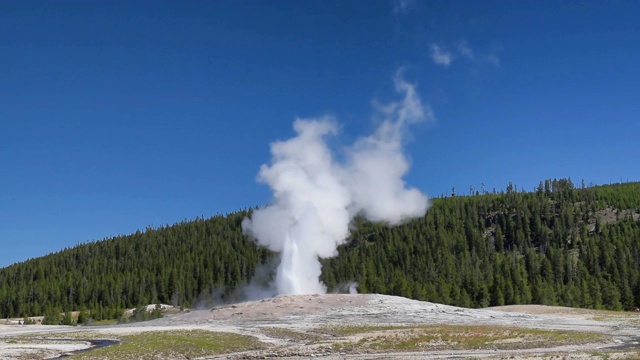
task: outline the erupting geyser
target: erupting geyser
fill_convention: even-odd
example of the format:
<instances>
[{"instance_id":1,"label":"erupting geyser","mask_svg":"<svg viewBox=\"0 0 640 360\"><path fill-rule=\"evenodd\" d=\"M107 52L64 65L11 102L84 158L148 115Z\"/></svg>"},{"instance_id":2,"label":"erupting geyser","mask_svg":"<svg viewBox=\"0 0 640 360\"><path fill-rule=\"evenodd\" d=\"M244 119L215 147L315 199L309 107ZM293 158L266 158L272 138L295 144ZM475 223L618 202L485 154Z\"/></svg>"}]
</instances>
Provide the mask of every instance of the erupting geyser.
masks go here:
<instances>
[{"instance_id":1,"label":"erupting geyser","mask_svg":"<svg viewBox=\"0 0 640 360\"><path fill-rule=\"evenodd\" d=\"M402 151L402 136L409 124L433 118L430 108L422 105L413 85L404 81L399 72L394 78L396 90L404 94L403 100L380 107L379 111L383 117L381 124L374 134L359 139L346 149L345 161L337 162L325 141L326 137L337 133L338 127L333 118L297 119L293 126L298 135L288 140L276 142L271 145L272 165L262 165L258 177L259 181L267 183L273 190L273 202L268 206L253 212L252 218L243 220L243 229L261 244L281 254L281 262L276 272L275 285L278 294L313 294L326 292L326 286L320 282L321 266L319 259L337 256L337 248L349 237L349 225L354 216L360 214L371 220L396 225L407 219L424 215L429 205L427 196L416 189L407 187L403 179L409 168L409 163Z\"/></svg>"}]
</instances>

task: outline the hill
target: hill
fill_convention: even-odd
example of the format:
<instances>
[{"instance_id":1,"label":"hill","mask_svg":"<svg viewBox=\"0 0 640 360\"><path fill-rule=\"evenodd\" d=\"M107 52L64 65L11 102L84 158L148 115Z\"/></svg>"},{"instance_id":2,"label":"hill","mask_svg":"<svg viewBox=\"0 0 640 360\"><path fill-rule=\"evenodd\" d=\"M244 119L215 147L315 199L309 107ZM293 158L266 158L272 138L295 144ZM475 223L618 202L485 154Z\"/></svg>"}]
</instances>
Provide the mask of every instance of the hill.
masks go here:
<instances>
[{"instance_id":1,"label":"hill","mask_svg":"<svg viewBox=\"0 0 640 360\"><path fill-rule=\"evenodd\" d=\"M530 303L592 308L631 309L640 304L640 183L632 183L578 188L568 179L542 181L535 192L522 192L510 183L506 191L435 199L426 216L393 228L356 219L351 241L340 248L338 257L323 261L322 280L333 290L352 280L359 282L359 292L388 294L465 307L480 307ZM257 246L241 232L241 220L252 212L243 211L223 216L195 220L77 246L0 269L0 310L2 317L41 315L49 312L88 309L95 320L119 317L123 309L156 302L188 307L201 303L210 304L220 298L229 300L237 287L248 282L253 276L257 266L270 263L275 254Z\"/></svg>"}]
</instances>

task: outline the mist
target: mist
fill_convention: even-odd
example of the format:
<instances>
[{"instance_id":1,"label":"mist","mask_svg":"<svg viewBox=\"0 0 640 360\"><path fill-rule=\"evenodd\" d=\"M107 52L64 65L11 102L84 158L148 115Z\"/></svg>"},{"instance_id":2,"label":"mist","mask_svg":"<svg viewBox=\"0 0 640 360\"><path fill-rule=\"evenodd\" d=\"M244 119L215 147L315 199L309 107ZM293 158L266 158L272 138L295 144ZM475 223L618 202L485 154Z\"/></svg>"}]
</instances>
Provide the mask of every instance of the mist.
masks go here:
<instances>
[{"instance_id":1,"label":"mist","mask_svg":"<svg viewBox=\"0 0 640 360\"><path fill-rule=\"evenodd\" d=\"M271 187L273 199L269 205L254 211L251 219L245 219L242 224L243 230L260 244L279 254L280 260L272 285L276 294L324 294L328 289L319 279L321 272L320 258L336 257L338 246L345 243L350 233L350 223L356 215L361 215L372 221L393 226L425 214L429 205L428 196L407 185L403 178L410 169L410 161L403 151L403 144L412 124L434 119L429 106L423 105L416 91L416 86L405 81L400 70L394 77L395 90L403 99L386 104L374 103L379 126L372 134L358 138L354 143L341 148L340 161L327 143L327 139L338 134L340 126L335 118L329 116L309 119L296 119L293 125L296 135L288 140L271 143L272 162L261 166L257 179Z\"/></svg>"}]
</instances>

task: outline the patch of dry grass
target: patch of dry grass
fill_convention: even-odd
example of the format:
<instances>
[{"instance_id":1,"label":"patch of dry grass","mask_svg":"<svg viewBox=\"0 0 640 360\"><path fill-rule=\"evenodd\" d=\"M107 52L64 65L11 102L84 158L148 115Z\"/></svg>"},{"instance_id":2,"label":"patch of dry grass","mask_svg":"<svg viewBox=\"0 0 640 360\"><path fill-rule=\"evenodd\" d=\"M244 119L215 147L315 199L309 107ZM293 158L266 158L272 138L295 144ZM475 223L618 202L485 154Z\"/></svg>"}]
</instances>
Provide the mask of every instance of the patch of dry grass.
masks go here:
<instances>
[{"instance_id":1,"label":"patch of dry grass","mask_svg":"<svg viewBox=\"0 0 640 360\"><path fill-rule=\"evenodd\" d=\"M495 326L479 326L443 325L439 326L394 326L377 327L373 326L359 326L337 327L330 328L331 332L342 337L334 340L333 348L352 353L366 351L384 352L393 351L423 351L450 350L496 349L500 350L532 348L582 344L608 340L606 336L598 334L567 331L558 331L514 328ZM327 328L320 331L326 332Z\"/></svg>"},{"instance_id":2,"label":"patch of dry grass","mask_svg":"<svg viewBox=\"0 0 640 360\"><path fill-rule=\"evenodd\" d=\"M323 337L317 334L309 333L297 332L289 329L277 327L266 327L260 329L264 334L272 338L288 340L299 342L314 343L320 341Z\"/></svg>"}]
</instances>

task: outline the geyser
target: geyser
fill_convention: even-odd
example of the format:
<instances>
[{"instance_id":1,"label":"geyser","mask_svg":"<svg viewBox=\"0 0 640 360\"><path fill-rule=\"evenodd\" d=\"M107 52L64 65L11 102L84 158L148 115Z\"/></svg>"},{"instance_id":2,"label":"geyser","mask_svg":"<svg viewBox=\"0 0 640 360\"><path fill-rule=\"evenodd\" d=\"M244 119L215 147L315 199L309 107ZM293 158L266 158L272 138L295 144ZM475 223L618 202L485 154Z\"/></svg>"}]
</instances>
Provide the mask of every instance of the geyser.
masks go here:
<instances>
[{"instance_id":1,"label":"geyser","mask_svg":"<svg viewBox=\"0 0 640 360\"><path fill-rule=\"evenodd\" d=\"M424 215L429 205L427 196L414 188L407 187L403 179L409 168L409 161L402 151L403 135L410 124L433 118L430 108L422 105L413 84L404 81L399 70L394 79L396 90L405 97L400 101L377 107L382 119L381 124L372 135L360 138L353 144L345 148L345 161L337 162L325 139L337 133L339 127L333 118L297 119L293 125L297 135L291 139L271 143L272 160L270 165L262 165L257 179L269 185L273 192L272 204L253 212L252 218L243 220L243 231L256 239L258 243L280 254L281 262L276 271L275 284L277 294L314 294L326 292L326 286L320 282L321 266L319 259L336 256L338 246L345 242L349 235L349 225L354 216L360 214L373 221L396 225L408 219Z\"/></svg>"}]
</instances>

